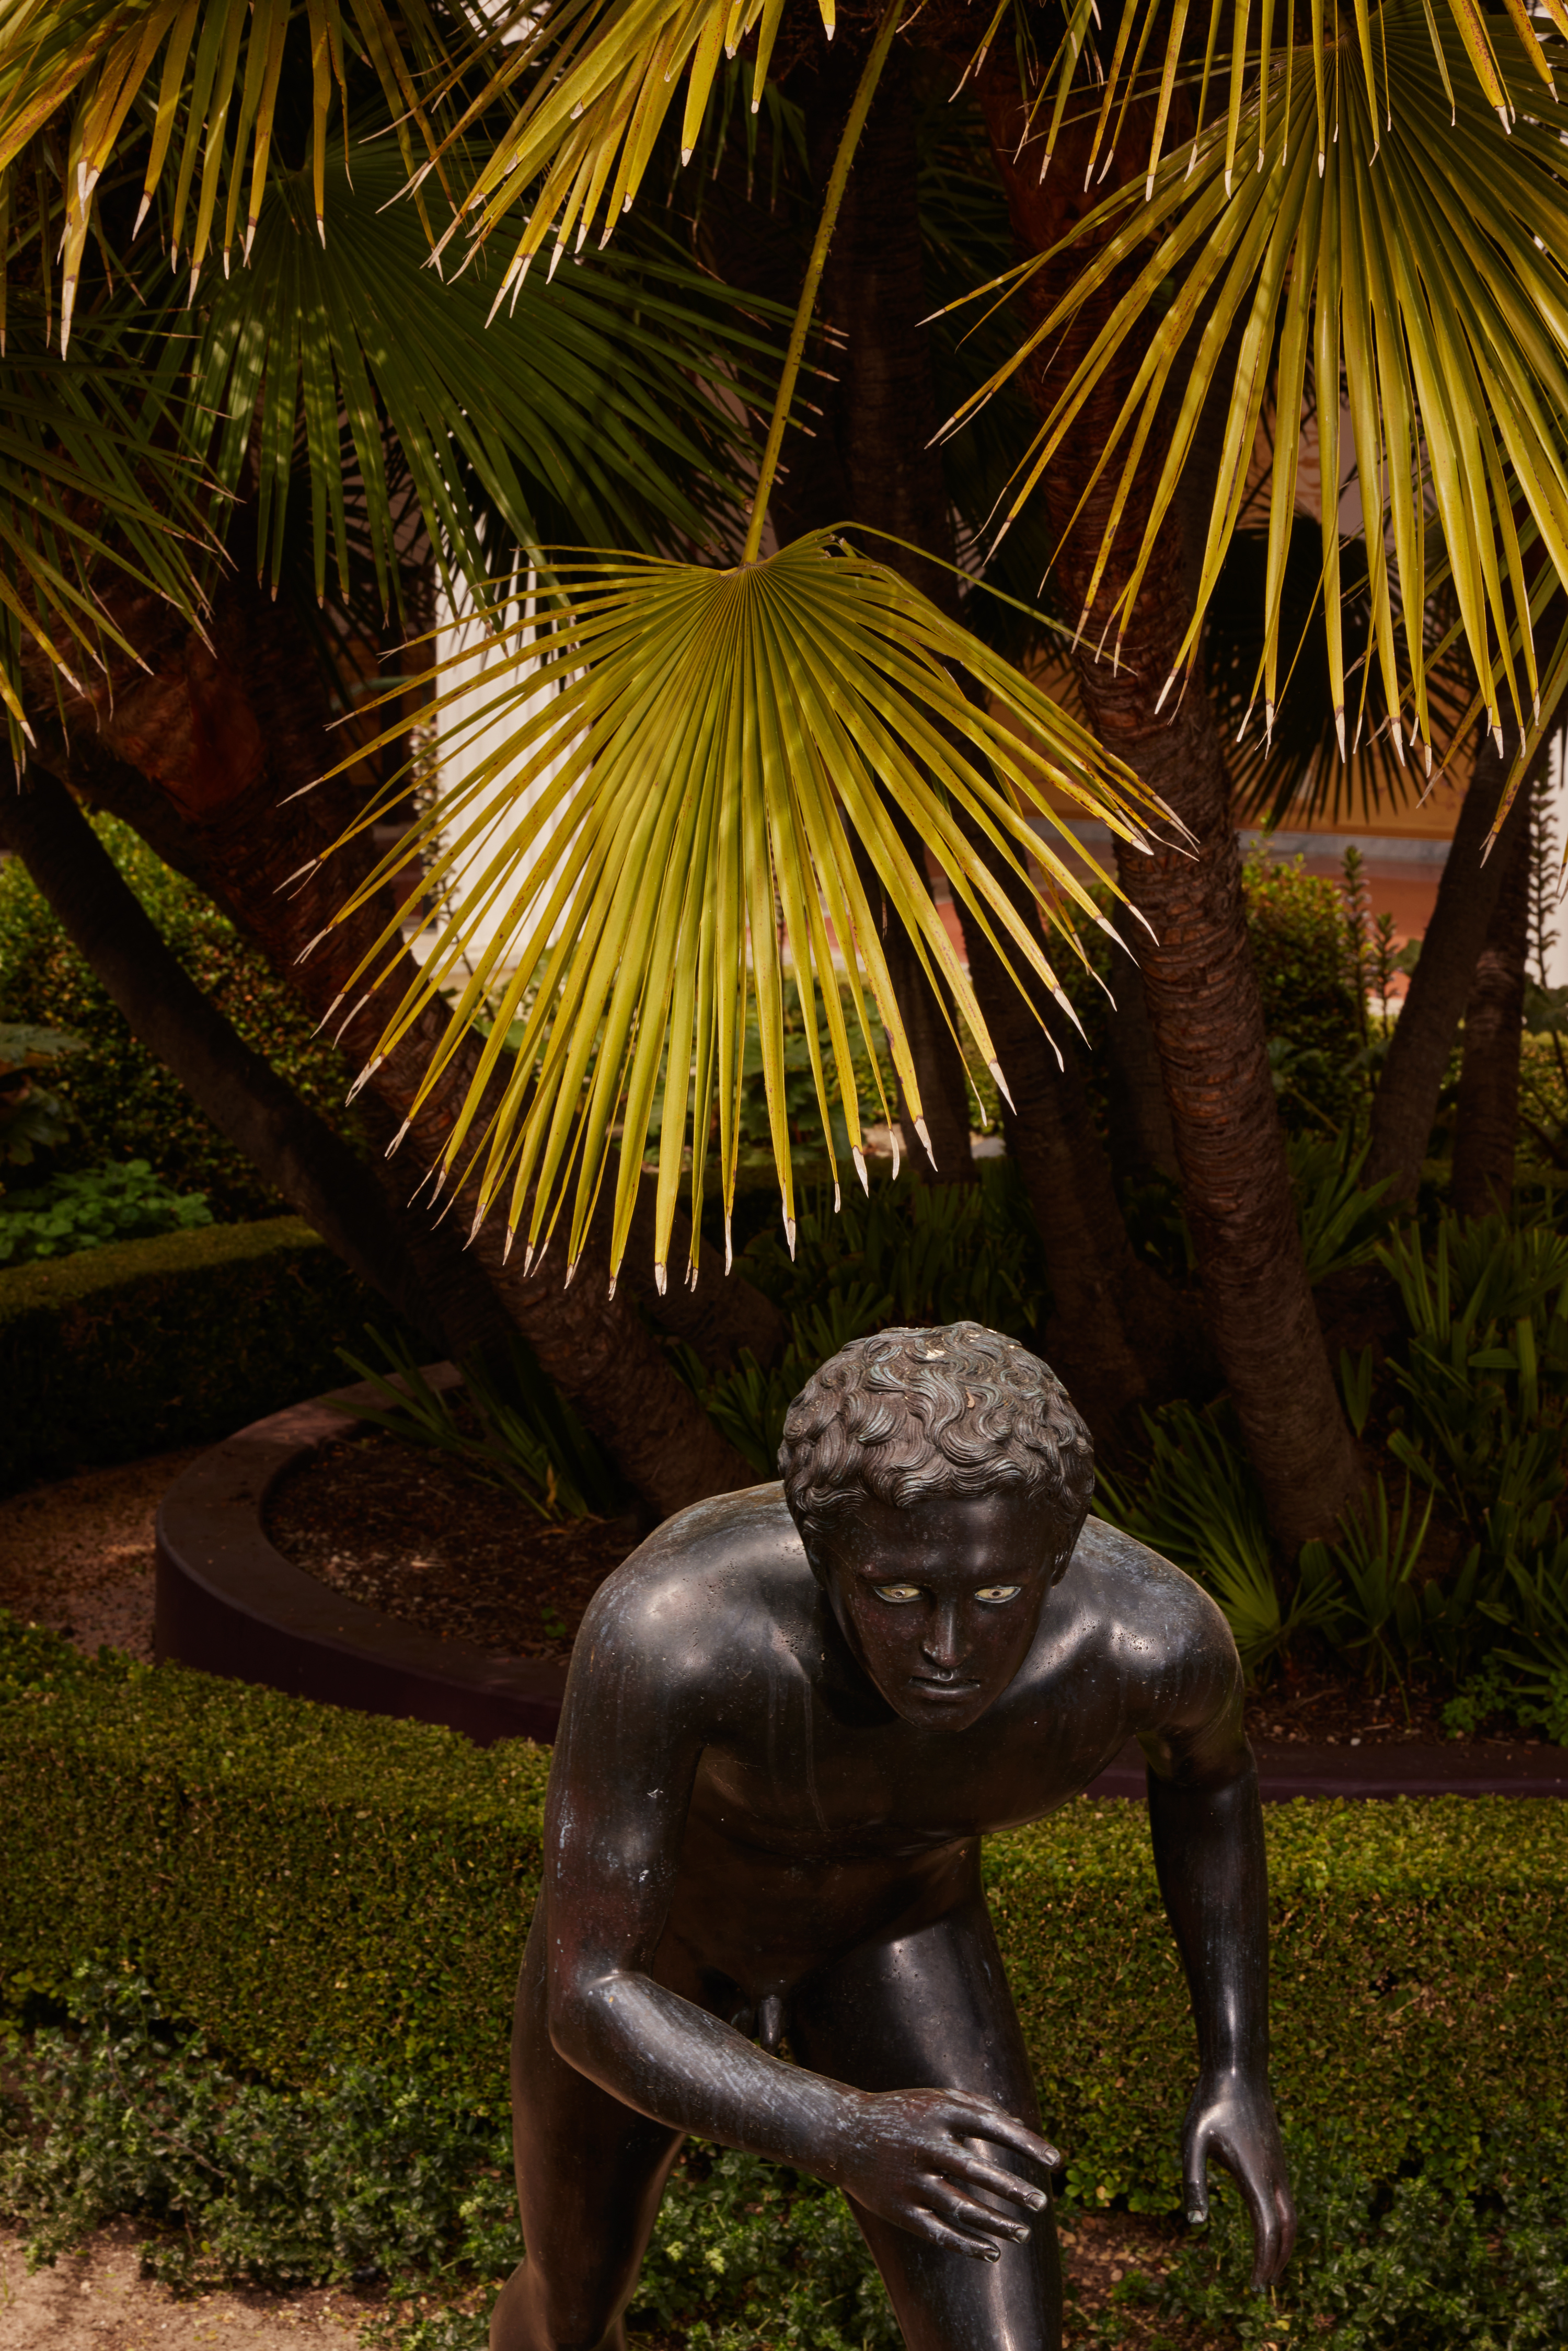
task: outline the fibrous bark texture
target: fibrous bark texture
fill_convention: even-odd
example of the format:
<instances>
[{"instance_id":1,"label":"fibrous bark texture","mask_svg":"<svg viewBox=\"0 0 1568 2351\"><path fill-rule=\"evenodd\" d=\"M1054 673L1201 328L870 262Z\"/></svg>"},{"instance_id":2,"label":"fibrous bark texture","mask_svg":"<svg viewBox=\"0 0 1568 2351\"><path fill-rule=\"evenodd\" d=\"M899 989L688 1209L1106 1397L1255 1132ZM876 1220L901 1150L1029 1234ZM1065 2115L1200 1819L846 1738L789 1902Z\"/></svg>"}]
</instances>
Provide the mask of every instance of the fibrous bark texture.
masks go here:
<instances>
[{"instance_id":1,"label":"fibrous bark texture","mask_svg":"<svg viewBox=\"0 0 1568 2351\"><path fill-rule=\"evenodd\" d=\"M1375 1096L1364 1183L1388 1182L1391 1200L1414 1198L1436 1117L1441 1087L1504 880L1521 836L1528 844L1530 792L1521 786L1492 854L1482 863L1482 851L1500 806L1509 763L1488 735L1478 755L1409 988L1398 1016Z\"/></svg>"},{"instance_id":2,"label":"fibrous bark texture","mask_svg":"<svg viewBox=\"0 0 1568 2351\"><path fill-rule=\"evenodd\" d=\"M332 918L367 867L371 851L360 842L308 870L357 811L351 783L304 789L340 755L319 665L286 609L258 590L241 563L219 589L205 644L182 631L152 602L115 615L148 665L119 677L96 713L82 705L68 713L72 737L92 743L95 716L100 771L132 768L162 809L148 835L161 850L177 833L182 869L194 875L339 1038L358 1063L371 1059L383 1017L413 973L404 953L372 1000L350 977L391 911L384 898L340 925ZM504 1232L493 1219L471 1245L494 1295L651 1510L661 1513L751 1481L751 1472L679 1380L626 1285L610 1298L607 1258L596 1235L570 1290L561 1287L562 1261L525 1282L519 1256L503 1263ZM415 1117L413 1101L442 1022L431 1015L374 1071L370 1083L394 1130L409 1123L396 1165L411 1191L438 1159L476 1061L463 1052ZM465 1240L475 1203L462 1196L452 1210L455 1229Z\"/></svg>"},{"instance_id":3,"label":"fibrous bark texture","mask_svg":"<svg viewBox=\"0 0 1568 2351\"><path fill-rule=\"evenodd\" d=\"M1094 659L1094 648L1141 538L1153 476L1137 477L1103 584L1091 601L1090 580L1120 467L1088 487L1125 386L1114 376L1081 415L1045 475L1041 492L1059 549L1051 579L1061 607L1082 624L1077 671L1091 721L1101 739L1159 794L1185 828L1146 858L1119 851L1121 883L1154 930L1138 950L1210 1331L1276 1533L1290 1549L1330 1529L1360 1484L1359 1460L1337 1396L1306 1274L1267 1053L1263 1017L1245 927L1239 847L1209 705L1198 675L1161 712L1156 705L1191 604L1176 519L1164 531L1134 613L1120 625L1120 659ZM1062 152L1042 182L1040 141L1025 135L1026 111L1012 69L995 52L978 82L995 155L1023 249L1044 254L1104 191L1082 193L1083 168ZM1082 349L1081 332L1045 355L1030 386L1043 413ZM1035 277L1027 298L1040 317L1060 290L1053 269ZM1124 376L1129 381L1137 354L1128 351Z\"/></svg>"},{"instance_id":4,"label":"fibrous bark texture","mask_svg":"<svg viewBox=\"0 0 1568 2351\"><path fill-rule=\"evenodd\" d=\"M1464 1016L1464 1039L1453 1154L1451 1192L1453 1206L1464 1217L1506 1212L1511 1205L1518 1136L1521 1053L1528 939L1531 848L1527 790L1520 791L1521 820L1508 826L1493 860L1504 862L1494 906L1476 967Z\"/></svg>"}]
</instances>

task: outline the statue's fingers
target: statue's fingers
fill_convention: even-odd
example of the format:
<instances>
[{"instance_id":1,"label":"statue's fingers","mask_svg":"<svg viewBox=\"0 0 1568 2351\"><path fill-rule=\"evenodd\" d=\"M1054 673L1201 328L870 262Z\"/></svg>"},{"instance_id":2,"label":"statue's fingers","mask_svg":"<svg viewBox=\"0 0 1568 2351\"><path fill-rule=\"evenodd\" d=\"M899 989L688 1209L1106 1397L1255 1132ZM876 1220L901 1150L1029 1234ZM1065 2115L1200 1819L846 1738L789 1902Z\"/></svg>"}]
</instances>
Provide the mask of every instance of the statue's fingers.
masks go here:
<instances>
[{"instance_id":1,"label":"statue's fingers","mask_svg":"<svg viewBox=\"0 0 1568 2351\"><path fill-rule=\"evenodd\" d=\"M1049 2201L1048 2193L1020 2175L992 2163L968 2147L962 2147L943 2154L942 2173L949 2179L957 2178L971 2187L984 2189L1038 2214Z\"/></svg>"},{"instance_id":2,"label":"statue's fingers","mask_svg":"<svg viewBox=\"0 0 1568 2351\"><path fill-rule=\"evenodd\" d=\"M1287 2184L1281 2179L1275 2179L1259 2210L1268 2215L1267 2228L1260 2218L1258 2226L1255 2282L1260 2284L1274 2284L1283 2275L1294 2247L1296 2232L1296 2215Z\"/></svg>"},{"instance_id":3,"label":"statue's fingers","mask_svg":"<svg viewBox=\"0 0 1568 2351\"><path fill-rule=\"evenodd\" d=\"M970 2258L991 2261L998 2260L1002 2249L993 2234L986 2234L952 2224L930 2205L910 2207L904 2225L925 2241L964 2253Z\"/></svg>"},{"instance_id":4,"label":"statue's fingers","mask_svg":"<svg viewBox=\"0 0 1568 2351\"><path fill-rule=\"evenodd\" d=\"M978 2098L956 2102L945 2119L956 2135L967 2138L984 2138L1007 2147L1051 2170L1061 2168L1061 2158L1058 2150L1035 2131L988 2101Z\"/></svg>"},{"instance_id":5,"label":"statue's fingers","mask_svg":"<svg viewBox=\"0 0 1568 2351\"><path fill-rule=\"evenodd\" d=\"M1249 2194L1254 2229L1254 2262L1251 2283L1255 2289L1266 2286L1275 2282L1283 2271L1285 2255L1282 2219L1273 2195L1256 2197Z\"/></svg>"},{"instance_id":6,"label":"statue's fingers","mask_svg":"<svg viewBox=\"0 0 1568 2351\"><path fill-rule=\"evenodd\" d=\"M1027 2241L1031 2231L1029 2223L1009 2213L999 2213L967 2196L949 2180L941 2178L931 2182L927 2190L928 2208L936 2211L956 2229L973 2231L994 2241L998 2235L1017 2243Z\"/></svg>"},{"instance_id":7,"label":"statue's fingers","mask_svg":"<svg viewBox=\"0 0 1568 2351\"><path fill-rule=\"evenodd\" d=\"M1197 2226L1206 2224L1209 2217L1209 2202L1207 2137L1203 2133L1195 2131L1184 2152L1184 2201L1188 2225Z\"/></svg>"}]
</instances>

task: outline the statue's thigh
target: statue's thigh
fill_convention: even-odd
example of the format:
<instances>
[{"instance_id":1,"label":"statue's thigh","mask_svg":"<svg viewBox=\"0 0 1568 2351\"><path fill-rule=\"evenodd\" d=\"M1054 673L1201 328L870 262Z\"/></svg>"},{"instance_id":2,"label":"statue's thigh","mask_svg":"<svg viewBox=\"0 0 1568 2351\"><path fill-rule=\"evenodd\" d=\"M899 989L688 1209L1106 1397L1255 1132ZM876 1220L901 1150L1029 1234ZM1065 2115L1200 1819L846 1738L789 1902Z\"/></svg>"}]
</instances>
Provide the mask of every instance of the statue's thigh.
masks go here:
<instances>
[{"instance_id":1,"label":"statue's thigh","mask_svg":"<svg viewBox=\"0 0 1568 2351\"><path fill-rule=\"evenodd\" d=\"M910 1934L870 1940L811 1977L791 2002L789 2031L800 2063L862 2089L954 2088L984 2094L1030 2126L1038 2128L1038 2109L1020 2030L984 1901L977 1896L947 1916ZM1061 2331L1061 2283L1054 2222L1049 2209L1040 2216L1026 2245L1007 2247L995 2263L932 2246L856 2207L856 2216L888 2288L909 2351L1057 2351ZM988 2152L1003 2168L1026 2168L998 2147Z\"/></svg>"},{"instance_id":2,"label":"statue's thigh","mask_svg":"<svg viewBox=\"0 0 1568 2351\"><path fill-rule=\"evenodd\" d=\"M507 2285L491 2325L495 2351L548 2351L555 2345L620 2344L620 2315L632 2291L664 2189L684 2135L635 2113L563 2061L549 2039L546 2010L545 1936L536 1917L518 1983L512 2043L511 2076L515 2168L527 2259Z\"/></svg>"}]
</instances>

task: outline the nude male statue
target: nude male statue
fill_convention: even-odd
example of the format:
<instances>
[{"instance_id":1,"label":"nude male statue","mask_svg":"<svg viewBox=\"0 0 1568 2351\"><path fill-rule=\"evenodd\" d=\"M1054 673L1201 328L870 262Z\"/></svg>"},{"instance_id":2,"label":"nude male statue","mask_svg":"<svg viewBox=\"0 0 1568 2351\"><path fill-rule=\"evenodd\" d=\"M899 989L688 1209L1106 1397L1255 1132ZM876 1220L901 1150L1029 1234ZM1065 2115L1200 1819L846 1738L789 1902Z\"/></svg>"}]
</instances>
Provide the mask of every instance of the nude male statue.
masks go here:
<instances>
[{"instance_id":1,"label":"nude male statue","mask_svg":"<svg viewBox=\"0 0 1568 2351\"><path fill-rule=\"evenodd\" d=\"M979 1882L979 1836L1042 1817L1080 1792L1134 1734L1145 1752L1155 1865L1190 1989L1201 2062L1182 2137L1188 2215L1205 2217L1211 2154L1233 2170L1252 2213L1258 2283L1279 2277L1293 2243L1294 2216L1267 2074L1267 1901L1261 1817L1233 1641L1214 1603L1164 1559L1086 1515L1093 1479L1089 1435L1050 1371L1015 1342L967 1322L858 1340L815 1374L789 1411L781 1482L696 1505L665 1524L601 1587L578 1635L549 1790L544 1887L517 1989L512 2074L518 2192L527 2252L493 2315L492 2351L623 2351L623 2317L669 2170L688 2131L834 2181L851 2199L912 2351L1051 2351L1061 2341L1061 2281L1048 2179L1060 2158L1039 2134L1035 2093Z\"/></svg>"}]
</instances>

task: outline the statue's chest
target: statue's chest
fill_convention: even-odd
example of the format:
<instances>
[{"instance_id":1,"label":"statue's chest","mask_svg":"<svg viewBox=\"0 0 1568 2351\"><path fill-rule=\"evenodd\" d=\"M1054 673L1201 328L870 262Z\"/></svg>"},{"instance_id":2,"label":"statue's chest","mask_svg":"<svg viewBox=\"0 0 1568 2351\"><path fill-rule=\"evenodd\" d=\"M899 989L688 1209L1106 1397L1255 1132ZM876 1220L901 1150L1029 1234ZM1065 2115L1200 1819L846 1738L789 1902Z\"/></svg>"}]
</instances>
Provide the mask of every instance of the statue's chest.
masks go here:
<instances>
[{"instance_id":1,"label":"statue's chest","mask_svg":"<svg viewBox=\"0 0 1568 2351\"><path fill-rule=\"evenodd\" d=\"M906 1859L1049 1811L1065 1792L1056 1759L1040 1753L1026 1733L1008 1738L997 1725L988 1739L967 1734L935 1742L899 1727L857 1729L818 1715L808 1734L790 1739L706 1751L694 1797L693 1813L729 1840L810 1862L853 1863Z\"/></svg>"}]
</instances>

